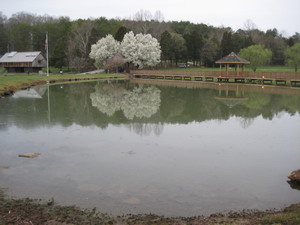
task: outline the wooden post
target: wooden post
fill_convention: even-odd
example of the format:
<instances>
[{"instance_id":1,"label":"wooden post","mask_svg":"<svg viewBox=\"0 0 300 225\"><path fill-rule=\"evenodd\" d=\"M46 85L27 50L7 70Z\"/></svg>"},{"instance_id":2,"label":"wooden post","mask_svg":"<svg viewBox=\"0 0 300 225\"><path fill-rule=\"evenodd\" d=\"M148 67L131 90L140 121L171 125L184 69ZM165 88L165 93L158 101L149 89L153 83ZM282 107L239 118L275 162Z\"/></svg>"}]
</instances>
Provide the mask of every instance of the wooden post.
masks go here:
<instances>
[{"instance_id":1,"label":"wooden post","mask_svg":"<svg viewBox=\"0 0 300 225\"><path fill-rule=\"evenodd\" d=\"M228 70L229 64L226 64L226 73L228 76Z\"/></svg>"}]
</instances>

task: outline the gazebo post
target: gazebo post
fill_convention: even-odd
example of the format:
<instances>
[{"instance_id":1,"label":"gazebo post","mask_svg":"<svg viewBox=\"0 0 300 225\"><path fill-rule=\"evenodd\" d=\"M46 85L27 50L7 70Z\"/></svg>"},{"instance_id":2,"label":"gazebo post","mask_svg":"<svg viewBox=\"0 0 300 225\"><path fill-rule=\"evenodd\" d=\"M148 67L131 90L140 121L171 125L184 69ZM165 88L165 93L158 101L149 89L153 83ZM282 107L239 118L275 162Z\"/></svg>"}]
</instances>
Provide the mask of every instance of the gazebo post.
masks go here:
<instances>
[{"instance_id":1,"label":"gazebo post","mask_svg":"<svg viewBox=\"0 0 300 225\"><path fill-rule=\"evenodd\" d=\"M226 64L226 75L228 75L229 65L230 64Z\"/></svg>"}]
</instances>

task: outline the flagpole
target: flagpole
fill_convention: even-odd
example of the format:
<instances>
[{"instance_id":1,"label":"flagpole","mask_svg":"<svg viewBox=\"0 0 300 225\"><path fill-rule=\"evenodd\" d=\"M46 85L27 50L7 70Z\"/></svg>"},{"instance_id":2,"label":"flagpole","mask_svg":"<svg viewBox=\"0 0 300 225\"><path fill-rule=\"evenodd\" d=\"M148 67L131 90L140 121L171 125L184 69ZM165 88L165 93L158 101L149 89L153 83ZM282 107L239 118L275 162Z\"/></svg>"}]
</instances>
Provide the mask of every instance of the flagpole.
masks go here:
<instances>
[{"instance_id":1,"label":"flagpole","mask_svg":"<svg viewBox=\"0 0 300 225\"><path fill-rule=\"evenodd\" d=\"M47 64L47 76L49 76L49 60L48 49L49 51L48 46L48 31L46 34L46 50Z\"/></svg>"}]
</instances>

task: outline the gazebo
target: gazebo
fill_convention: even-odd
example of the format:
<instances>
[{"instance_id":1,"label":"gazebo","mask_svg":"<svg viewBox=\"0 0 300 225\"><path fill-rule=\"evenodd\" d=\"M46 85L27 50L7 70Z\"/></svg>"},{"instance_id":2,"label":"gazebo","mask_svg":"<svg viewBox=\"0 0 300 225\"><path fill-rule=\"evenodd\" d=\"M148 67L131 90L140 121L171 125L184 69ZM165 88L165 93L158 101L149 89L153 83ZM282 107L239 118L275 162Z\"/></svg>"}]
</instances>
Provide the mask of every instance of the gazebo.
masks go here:
<instances>
[{"instance_id":1,"label":"gazebo","mask_svg":"<svg viewBox=\"0 0 300 225\"><path fill-rule=\"evenodd\" d=\"M222 58L215 62L216 64L220 64L220 73L222 70L222 66L225 65L226 69L226 74L228 74L229 66L231 65L235 65L235 69L237 76L239 73L239 68L241 64L242 66L242 72L246 71L245 70L245 65L250 63L249 61L240 57L233 52L230 53L230 54Z\"/></svg>"}]
</instances>

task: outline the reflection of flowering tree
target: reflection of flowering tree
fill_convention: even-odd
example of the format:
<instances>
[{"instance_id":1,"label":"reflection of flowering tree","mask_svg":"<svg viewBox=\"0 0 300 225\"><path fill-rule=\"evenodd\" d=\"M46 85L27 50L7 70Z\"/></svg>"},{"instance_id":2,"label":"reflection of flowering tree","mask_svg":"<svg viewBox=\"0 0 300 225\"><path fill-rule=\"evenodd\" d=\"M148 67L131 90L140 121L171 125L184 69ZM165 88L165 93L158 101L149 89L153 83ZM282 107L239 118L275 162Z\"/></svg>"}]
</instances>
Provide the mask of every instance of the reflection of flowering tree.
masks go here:
<instances>
[{"instance_id":1,"label":"reflection of flowering tree","mask_svg":"<svg viewBox=\"0 0 300 225\"><path fill-rule=\"evenodd\" d=\"M124 114L127 119L132 120L136 117L137 118L149 118L158 111L161 102L160 95L160 90L153 86L149 87L145 87L142 85L136 87L131 91L122 89L107 87L100 85L96 85L95 89L96 91L90 95L91 100L93 106L97 108L101 112L111 116L118 110L122 110Z\"/></svg>"},{"instance_id":2,"label":"reflection of flowering tree","mask_svg":"<svg viewBox=\"0 0 300 225\"><path fill-rule=\"evenodd\" d=\"M112 116L116 111L120 110L121 101L120 95L109 91L109 88L104 89L102 85L96 85L95 88L95 92L90 94L90 98L92 102L92 106L96 107L97 109L103 113L107 114L108 116Z\"/></svg>"},{"instance_id":3,"label":"reflection of flowering tree","mask_svg":"<svg viewBox=\"0 0 300 225\"><path fill-rule=\"evenodd\" d=\"M131 91L126 92L123 99L121 108L126 118L131 120L135 117L140 118L146 117L144 118L149 118L158 111L160 104L161 101L160 96L160 90L153 86L144 88L142 85L138 87L136 87Z\"/></svg>"}]
</instances>

